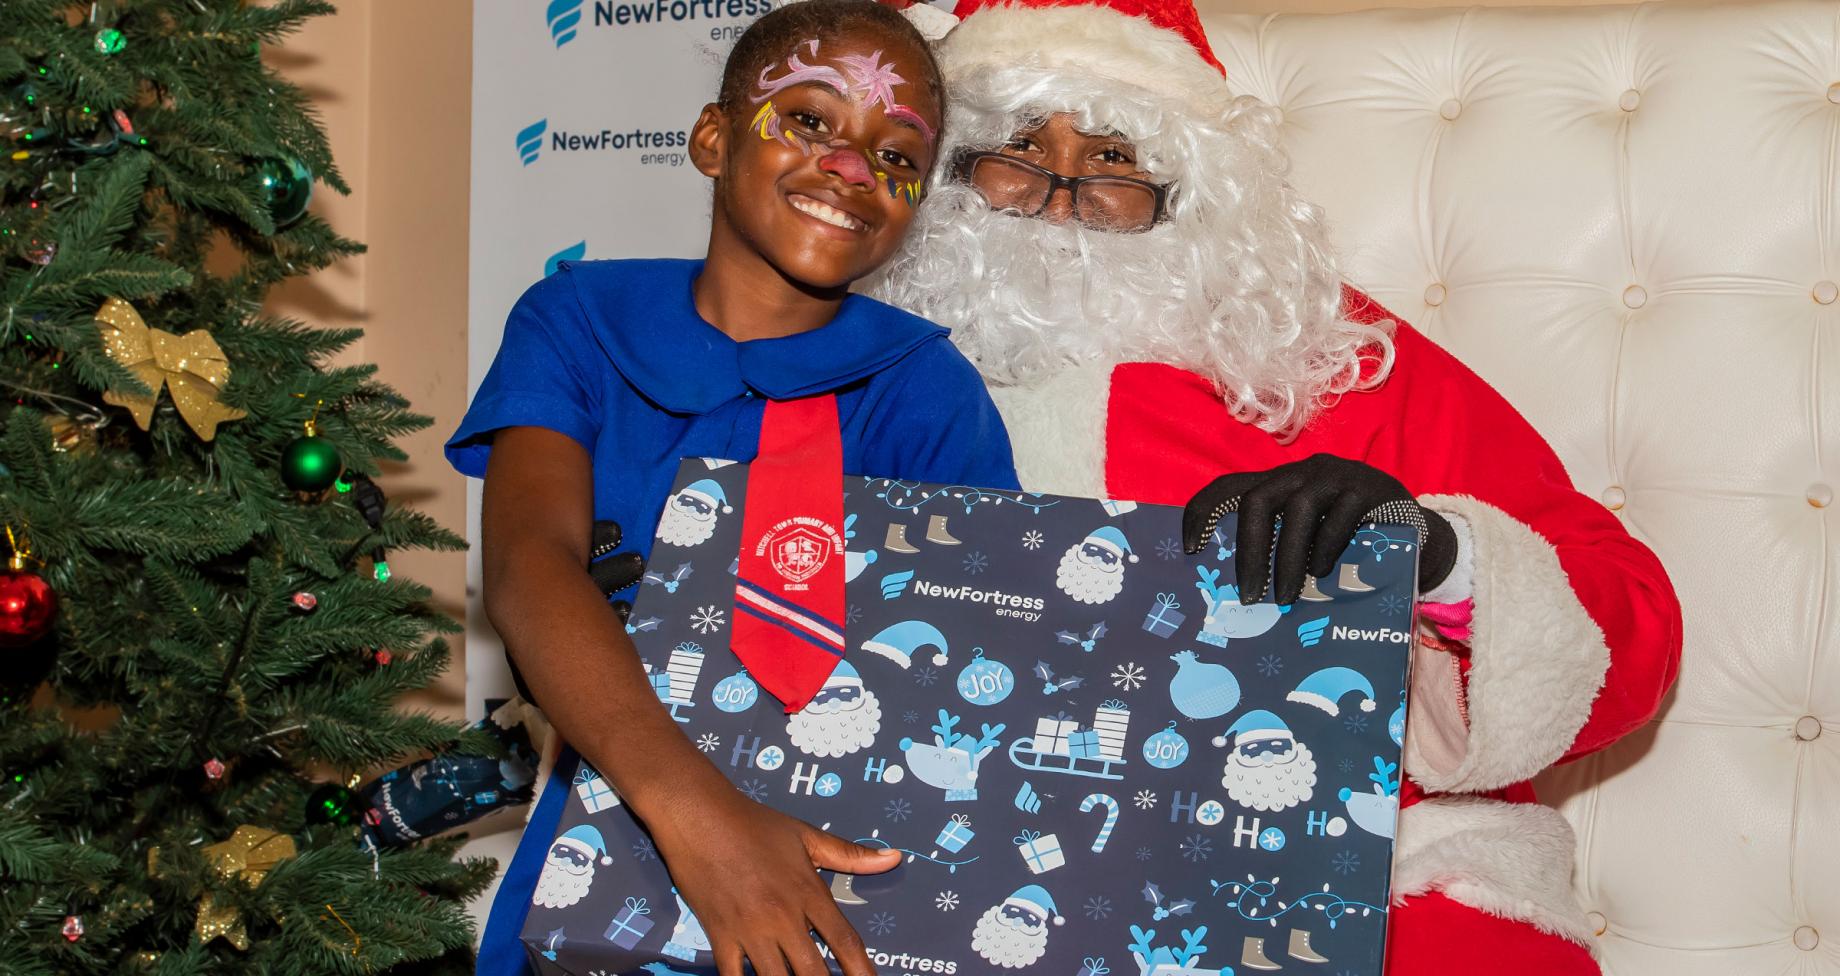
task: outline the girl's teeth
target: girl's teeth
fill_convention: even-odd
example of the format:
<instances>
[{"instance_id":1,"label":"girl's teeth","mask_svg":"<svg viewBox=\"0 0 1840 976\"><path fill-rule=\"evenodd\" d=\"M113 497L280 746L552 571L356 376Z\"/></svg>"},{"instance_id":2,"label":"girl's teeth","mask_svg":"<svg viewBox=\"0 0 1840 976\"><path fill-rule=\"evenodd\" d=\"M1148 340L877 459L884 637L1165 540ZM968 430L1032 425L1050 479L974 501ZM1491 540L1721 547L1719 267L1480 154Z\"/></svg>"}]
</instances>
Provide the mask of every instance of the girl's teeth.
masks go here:
<instances>
[{"instance_id":1,"label":"girl's teeth","mask_svg":"<svg viewBox=\"0 0 1840 976\"><path fill-rule=\"evenodd\" d=\"M856 229L861 225L855 219L840 211L816 201L796 200L791 203L798 210L835 226L846 229Z\"/></svg>"}]
</instances>

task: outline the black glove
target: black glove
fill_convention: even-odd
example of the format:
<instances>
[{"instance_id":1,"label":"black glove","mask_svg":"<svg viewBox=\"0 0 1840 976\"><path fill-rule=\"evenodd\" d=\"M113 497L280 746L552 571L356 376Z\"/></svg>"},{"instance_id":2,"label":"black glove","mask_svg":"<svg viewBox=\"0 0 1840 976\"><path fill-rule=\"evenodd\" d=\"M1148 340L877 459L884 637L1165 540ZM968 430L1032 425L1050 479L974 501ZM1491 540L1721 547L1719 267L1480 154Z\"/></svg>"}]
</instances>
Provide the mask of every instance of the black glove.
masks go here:
<instances>
[{"instance_id":1,"label":"black glove","mask_svg":"<svg viewBox=\"0 0 1840 976\"><path fill-rule=\"evenodd\" d=\"M1200 551L1222 516L1237 509L1239 517L1234 561L1242 605L1261 602L1269 586L1280 606L1297 601L1305 584L1305 573L1318 578L1328 577L1360 526L1371 521L1403 522L1420 529L1419 592L1431 591L1449 575L1458 556L1455 532L1443 517L1416 504L1410 492L1395 478L1370 465L1325 454L1319 454L1265 471L1222 475L1196 494L1184 508L1183 543L1190 554Z\"/></svg>"},{"instance_id":2,"label":"black glove","mask_svg":"<svg viewBox=\"0 0 1840 976\"><path fill-rule=\"evenodd\" d=\"M603 520L593 523L589 561L587 570L623 624L628 620L633 605L627 600L611 600L613 594L637 585L643 578L645 567L644 558L638 552L616 552L624 537L618 522ZM507 652L507 661L514 684L521 696L533 705L537 704L511 655Z\"/></svg>"}]
</instances>

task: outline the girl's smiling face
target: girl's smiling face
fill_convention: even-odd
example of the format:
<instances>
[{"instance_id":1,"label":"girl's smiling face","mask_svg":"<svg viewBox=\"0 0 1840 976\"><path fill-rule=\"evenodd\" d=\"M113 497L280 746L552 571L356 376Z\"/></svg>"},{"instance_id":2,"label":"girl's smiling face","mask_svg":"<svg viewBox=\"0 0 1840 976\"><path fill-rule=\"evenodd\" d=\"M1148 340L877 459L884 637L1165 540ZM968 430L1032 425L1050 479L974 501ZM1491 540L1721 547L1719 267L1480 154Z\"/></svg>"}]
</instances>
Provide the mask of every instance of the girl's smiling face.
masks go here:
<instances>
[{"instance_id":1,"label":"girl's smiling face","mask_svg":"<svg viewBox=\"0 0 1840 976\"><path fill-rule=\"evenodd\" d=\"M714 216L718 238L726 229L795 283L818 289L838 289L874 270L891 256L908 228L932 162L942 110L932 93L929 59L904 41L858 34L834 39L801 41L785 58L763 69L745 103L731 107L706 106L692 135L692 157L701 172L716 179Z\"/></svg>"}]
</instances>

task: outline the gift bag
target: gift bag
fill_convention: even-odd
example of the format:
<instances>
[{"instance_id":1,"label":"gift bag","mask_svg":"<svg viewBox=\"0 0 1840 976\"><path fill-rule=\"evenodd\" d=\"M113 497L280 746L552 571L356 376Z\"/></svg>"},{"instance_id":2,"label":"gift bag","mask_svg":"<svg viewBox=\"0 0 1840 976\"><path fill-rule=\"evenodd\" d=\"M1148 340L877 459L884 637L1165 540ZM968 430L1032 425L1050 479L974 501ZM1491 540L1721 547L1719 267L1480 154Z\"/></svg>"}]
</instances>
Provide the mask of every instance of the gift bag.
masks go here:
<instances>
[{"instance_id":1,"label":"gift bag","mask_svg":"<svg viewBox=\"0 0 1840 976\"><path fill-rule=\"evenodd\" d=\"M1294 616L1267 603L1205 635L1202 613L1181 611L1177 593L1223 598L1234 568L1214 551L1183 555L1179 509L851 476L842 486L849 527L807 527L839 545L802 547L802 557L848 559L842 659L809 707L789 716L729 649L736 606L735 554L761 541L741 537L749 466L689 460L678 473L678 492L725 497L733 508L670 504L652 563L674 570L638 593L633 638L663 710L743 795L865 846L902 851L901 865L885 875L823 878L882 976L928 973L1147 976L1255 971L1257 939L1274 962L1345 976L1379 976L1384 949L1400 748L1385 717L1405 699L1416 553L1389 550L1383 563L1354 546L1340 558L1358 564L1359 589L1318 581L1330 602L1309 604L1315 644L1303 645ZM571 786L521 936L541 976L717 973L706 931L674 885L651 838L599 772L577 760L559 772ZM1327 964L1270 954L1295 941ZM1130 561L1137 549L1169 554Z\"/></svg>"}]
</instances>

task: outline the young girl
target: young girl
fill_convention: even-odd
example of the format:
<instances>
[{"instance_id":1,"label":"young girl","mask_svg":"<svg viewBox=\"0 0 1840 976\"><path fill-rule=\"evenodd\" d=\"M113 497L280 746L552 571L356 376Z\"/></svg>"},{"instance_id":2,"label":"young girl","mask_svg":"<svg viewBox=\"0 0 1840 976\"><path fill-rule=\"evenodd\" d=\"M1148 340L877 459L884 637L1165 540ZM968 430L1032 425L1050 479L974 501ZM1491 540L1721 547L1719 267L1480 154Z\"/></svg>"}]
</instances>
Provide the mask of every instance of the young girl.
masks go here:
<instances>
[{"instance_id":1,"label":"young girl","mask_svg":"<svg viewBox=\"0 0 1840 976\"><path fill-rule=\"evenodd\" d=\"M691 159L714 183L713 218L705 261L641 260L576 263L533 286L512 310L498 356L446 450L459 471L484 478L483 545L485 607L529 689L563 738L609 779L650 832L680 891L707 931L720 974L740 976L744 958L763 976L827 972L809 933L822 935L848 976L874 973L861 944L814 869L873 874L896 866L900 855L858 847L747 799L683 736L658 702L620 620L585 568L596 521L618 523L625 551L597 560L635 583L681 457L755 458L767 402L834 394L844 471L1015 488L1008 436L979 379L939 327L846 290L892 255L912 219L935 151L945 105L939 72L922 38L893 10L859 0L811 0L768 13L744 34L727 61L718 101L704 108L692 133ZM544 791L492 907L477 972L496 975L529 972L517 938L569 785L553 778Z\"/></svg>"}]
</instances>

